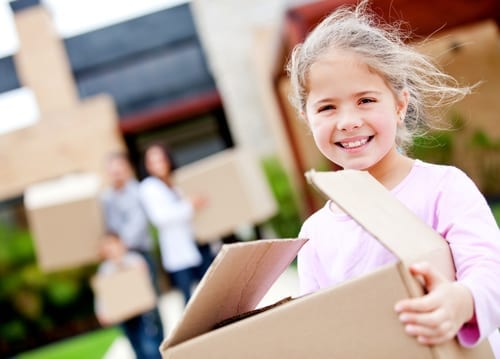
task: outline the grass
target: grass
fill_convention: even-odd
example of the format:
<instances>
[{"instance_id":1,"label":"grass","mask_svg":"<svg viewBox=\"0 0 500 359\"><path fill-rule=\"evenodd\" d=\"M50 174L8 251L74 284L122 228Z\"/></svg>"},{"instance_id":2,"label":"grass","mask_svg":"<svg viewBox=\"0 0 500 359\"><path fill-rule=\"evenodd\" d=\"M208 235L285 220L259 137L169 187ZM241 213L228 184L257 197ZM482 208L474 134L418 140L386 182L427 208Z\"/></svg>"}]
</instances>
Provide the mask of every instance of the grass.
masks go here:
<instances>
[{"instance_id":1,"label":"grass","mask_svg":"<svg viewBox=\"0 0 500 359\"><path fill-rule=\"evenodd\" d=\"M121 331L116 327L101 329L87 333L55 343L46 346L35 350L18 355L16 358L21 359L101 359L107 351L115 339L122 335Z\"/></svg>"}]
</instances>

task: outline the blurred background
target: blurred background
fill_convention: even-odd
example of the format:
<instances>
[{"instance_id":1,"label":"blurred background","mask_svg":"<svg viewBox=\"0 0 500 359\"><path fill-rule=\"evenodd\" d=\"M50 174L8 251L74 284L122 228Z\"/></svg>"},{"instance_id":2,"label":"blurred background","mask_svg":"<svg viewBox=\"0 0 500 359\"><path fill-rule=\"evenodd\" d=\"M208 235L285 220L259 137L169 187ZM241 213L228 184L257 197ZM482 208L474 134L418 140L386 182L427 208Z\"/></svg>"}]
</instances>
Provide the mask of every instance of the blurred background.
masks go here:
<instances>
[{"instance_id":1,"label":"blurred background","mask_svg":"<svg viewBox=\"0 0 500 359\"><path fill-rule=\"evenodd\" d=\"M151 142L167 143L178 168L189 165L231 148L243 148L255 154L277 205L277 211L264 221L247 225L257 231L239 229L236 234L242 240L295 237L304 218L321 205L322 200L305 183L303 173L310 168L326 170L331 167L317 150L305 125L297 117L287 100L289 84L283 69L290 51L327 14L340 5L355 1L243 0L151 0L145 1L123 0L0 0L0 357L42 358L46 346L63 343L77 348L58 357L102 358L120 334L117 328L100 329L93 313L93 298L88 279L95 271L95 265L89 264L48 272L40 267L24 200L25 190L38 183L78 171L103 173L103 160L110 151L125 150L130 156L139 179L145 175L142 165L144 150ZM471 176L489 201L496 216L500 219L500 45L499 38L500 6L497 0L460 1L454 0L413 1L403 0L373 0L373 8L389 22L402 20L413 35L410 40L421 51L436 57L445 70L464 83L482 83L473 94L445 114L451 129L436 132L416 141L411 154L427 161L457 165Z\"/></svg>"}]
</instances>

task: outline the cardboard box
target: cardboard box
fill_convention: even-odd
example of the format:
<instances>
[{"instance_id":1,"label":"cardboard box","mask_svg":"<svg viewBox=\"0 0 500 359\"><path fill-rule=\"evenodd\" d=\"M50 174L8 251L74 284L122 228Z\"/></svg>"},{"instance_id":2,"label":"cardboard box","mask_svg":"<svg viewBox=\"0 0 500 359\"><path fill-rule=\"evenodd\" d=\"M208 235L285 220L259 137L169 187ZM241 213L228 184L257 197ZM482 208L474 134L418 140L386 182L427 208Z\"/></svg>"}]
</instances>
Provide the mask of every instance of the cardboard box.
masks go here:
<instances>
[{"instance_id":1,"label":"cardboard box","mask_svg":"<svg viewBox=\"0 0 500 359\"><path fill-rule=\"evenodd\" d=\"M94 292L95 298L104 317L112 324L119 323L155 308L156 304L156 296L153 288L151 282L147 268L142 268L138 266L123 268L116 272L107 274L97 274L91 278L91 286Z\"/></svg>"},{"instance_id":2,"label":"cardboard box","mask_svg":"<svg viewBox=\"0 0 500 359\"><path fill-rule=\"evenodd\" d=\"M118 127L118 119L112 98L107 95L99 95L85 100L73 108L46 115L44 119L31 126L20 129L0 136L0 154L2 166L0 173L0 200L21 195L27 187L33 184L70 173L80 171L101 173L103 179L107 178L104 165L106 156L111 152L125 150L125 145Z\"/></svg>"},{"instance_id":3,"label":"cardboard box","mask_svg":"<svg viewBox=\"0 0 500 359\"><path fill-rule=\"evenodd\" d=\"M208 205L196 214L194 221L195 234L199 242L205 243L233 233L242 226L250 224L260 224L273 216L277 210L277 206L266 179L258 161L249 151L241 149L229 149L180 168L173 174L175 183L186 194L200 194L208 197Z\"/></svg>"},{"instance_id":4,"label":"cardboard box","mask_svg":"<svg viewBox=\"0 0 500 359\"><path fill-rule=\"evenodd\" d=\"M291 301L267 311L215 330L210 330L217 322L253 309L286 266L295 256L306 239L286 240L265 240L224 246L198 287L186 309L184 316L169 338L163 342L160 348L164 359L191 358L203 357L208 359L241 358L300 358L425 359L452 359L493 358L489 343L485 342L473 349L463 348L454 340L438 346L424 346L406 334L393 308L395 303L402 298L423 295L422 287L409 273L408 264L424 259L439 267L449 275L454 275L449 249L445 241L411 212L366 172L355 171L313 173L310 177L311 181L399 257L400 261L382 267L366 275Z\"/></svg>"},{"instance_id":5,"label":"cardboard box","mask_svg":"<svg viewBox=\"0 0 500 359\"><path fill-rule=\"evenodd\" d=\"M48 11L42 6L34 6L15 13L14 18L20 45L19 50L14 56L14 60L20 81L24 86L28 87L34 92L41 113L48 113L76 106L79 101L79 96L70 65L62 39L58 35Z\"/></svg>"},{"instance_id":6,"label":"cardboard box","mask_svg":"<svg viewBox=\"0 0 500 359\"><path fill-rule=\"evenodd\" d=\"M100 180L96 174L87 173L68 175L57 179L36 184L27 189L24 196L24 202L28 221L35 245L37 258L40 268L46 272L70 268L97 262L98 258L98 242L104 233L103 216L99 200Z\"/></svg>"}]
</instances>

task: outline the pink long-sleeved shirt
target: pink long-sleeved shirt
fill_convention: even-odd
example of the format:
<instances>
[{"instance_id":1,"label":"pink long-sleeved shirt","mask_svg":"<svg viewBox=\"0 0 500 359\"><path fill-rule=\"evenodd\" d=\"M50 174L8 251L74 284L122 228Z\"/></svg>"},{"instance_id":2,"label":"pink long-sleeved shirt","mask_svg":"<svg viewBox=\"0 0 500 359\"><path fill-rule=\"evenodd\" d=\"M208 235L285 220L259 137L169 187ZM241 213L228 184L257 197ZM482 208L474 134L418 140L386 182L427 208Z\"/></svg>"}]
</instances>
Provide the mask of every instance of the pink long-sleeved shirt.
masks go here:
<instances>
[{"instance_id":1,"label":"pink long-sleeved shirt","mask_svg":"<svg viewBox=\"0 0 500 359\"><path fill-rule=\"evenodd\" d=\"M465 346L472 346L488 336L496 358L500 359L500 335L497 329L500 325L500 232L490 209L483 196L467 175L455 167L429 164L415 159L411 173L390 192L424 221L445 238L449 244L455 263L457 280L469 288L473 295L475 308L475 322L466 324L458 333L459 342ZM329 201L325 206L308 218L303 225L299 237L310 239L298 254L298 267L301 293L305 294L334 285L369 272L383 265L396 261L396 257L385 248L346 214L332 212Z\"/></svg>"}]
</instances>

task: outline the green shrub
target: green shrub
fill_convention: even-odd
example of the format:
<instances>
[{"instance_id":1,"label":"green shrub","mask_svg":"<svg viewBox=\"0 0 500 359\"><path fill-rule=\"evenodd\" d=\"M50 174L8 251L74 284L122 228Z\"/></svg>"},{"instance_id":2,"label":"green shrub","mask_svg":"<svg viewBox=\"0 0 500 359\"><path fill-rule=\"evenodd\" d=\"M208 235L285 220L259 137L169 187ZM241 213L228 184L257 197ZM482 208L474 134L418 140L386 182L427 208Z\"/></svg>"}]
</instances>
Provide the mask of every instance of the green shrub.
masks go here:
<instances>
[{"instance_id":1,"label":"green shrub","mask_svg":"<svg viewBox=\"0 0 500 359\"><path fill-rule=\"evenodd\" d=\"M461 168L467 172L475 175L474 179L485 196L493 196L495 197L500 195L500 140L492 138L491 135L482 129L472 127L473 121L466 121L458 111L455 110L450 112L449 119L451 126L447 129L431 131L424 136L416 138L409 152L412 156L428 162L442 164L455 165ZM462 152L457 150L462 148Z\"/></svg>"},{"instance_id":2,"label":"green shrub","mask_svg":"<svg viewBox=\"0 0 500 359\"><path fill-rule=\"evenodd\" d=\"M443 164L451 164L453 160L453 135L448 132L437 132L428 135L415 138L413 145L409 152L415 157L429 162Z\"/></svg>"},{"instance_id":3,"label":"green shrub","mask_svg":"<svg viewBox=\"0 0 500 359\"><path fill-rule=\"evenodd\" d=\"M301 220L295 196L287 174L283 167L277 158L273 157L268 157L262 161L263 168L278 206L278 213L268 221L278 237L283 238L296 238L299 232L301 224Z\"/></svg>"},{"instance_id":4,"label":"green shrub","mask_svg":"<svg viewBox=\"0 0 500 359\"><path fill-rule=\"evenodd\" d=\"M491 204L492 211L494 216L496 220L498 225L500 226L500 203L494 203L496 204Z\"/></svg>"},{"instance_id":5,"label":"green shrub","mask_svg":"<svg viewBox=\"0 0 500 359\"><path fill-rule=\"evenodd\" d=\"M97 324L93 315L93 299L89 284L89 278L95 271L95 266L82 267L77 269L47 274L42 272L36 263L35 252L32 238L29 231L0 216L0 307L2 311L0 323L0 357L8 356L35 346L43 345L47 340L76 334L84 329L82 325L66 325L74 320L88 323L95 328Z\"/></svg>"}]
</instances>

